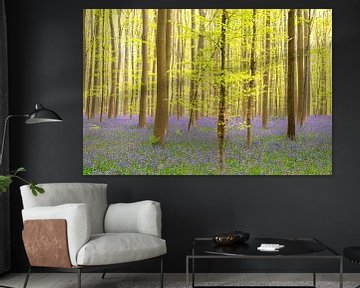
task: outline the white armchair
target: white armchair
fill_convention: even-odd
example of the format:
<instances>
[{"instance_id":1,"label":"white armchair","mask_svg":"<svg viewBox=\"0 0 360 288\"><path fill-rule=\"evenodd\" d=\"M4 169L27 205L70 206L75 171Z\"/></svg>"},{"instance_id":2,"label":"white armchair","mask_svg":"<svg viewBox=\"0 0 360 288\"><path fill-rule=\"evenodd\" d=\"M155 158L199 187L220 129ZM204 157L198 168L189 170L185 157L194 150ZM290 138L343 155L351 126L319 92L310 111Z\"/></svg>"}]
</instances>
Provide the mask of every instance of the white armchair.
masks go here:
<instances>
[{"instance_id":1,"label":"white armchair","mask_svg":"<svg viewBox=\"0 0 360 288\"><path fill-rule=\"evenodd\" d=\"M22 212L24 224L23 236L24 244L30 264L29 270L24 284L25 288L32 270L43 267L64 271L77 272L78 276L78 287L81 288L81 271L107 270L118 264L149 259L159 257L161 261L161 287L163 287L163 280L162 257L167 252L166 241L161 238L161 211L159 203L152 201L144 201L127 204L126 203L107 205L106 184L80 183L56 183L52 184L40 184L45 190L44 194L33 196L28 185L22 186L21 191L24 208Z\"/></svg>"}]
</instances>

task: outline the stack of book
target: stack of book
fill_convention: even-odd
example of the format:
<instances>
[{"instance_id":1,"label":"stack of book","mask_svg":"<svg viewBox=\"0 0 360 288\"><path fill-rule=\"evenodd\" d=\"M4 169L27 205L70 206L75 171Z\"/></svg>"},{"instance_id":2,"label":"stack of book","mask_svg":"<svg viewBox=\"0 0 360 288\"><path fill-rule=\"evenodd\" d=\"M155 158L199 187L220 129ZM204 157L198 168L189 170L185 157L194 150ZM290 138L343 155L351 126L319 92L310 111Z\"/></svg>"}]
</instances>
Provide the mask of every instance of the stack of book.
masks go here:
<instances>
[{"instance_id":1,"label":"stack of book","mask_svg":"<svg viewBox=\"0 0 360 288\"><path fill-rule=\"evenodd\" d=\"M269 244L263 243L258 247L256 248L260 251L271 252L278 252L279 250L280 249L284 247L284 245L276 244Z\"/></svg>"}]
</instances>

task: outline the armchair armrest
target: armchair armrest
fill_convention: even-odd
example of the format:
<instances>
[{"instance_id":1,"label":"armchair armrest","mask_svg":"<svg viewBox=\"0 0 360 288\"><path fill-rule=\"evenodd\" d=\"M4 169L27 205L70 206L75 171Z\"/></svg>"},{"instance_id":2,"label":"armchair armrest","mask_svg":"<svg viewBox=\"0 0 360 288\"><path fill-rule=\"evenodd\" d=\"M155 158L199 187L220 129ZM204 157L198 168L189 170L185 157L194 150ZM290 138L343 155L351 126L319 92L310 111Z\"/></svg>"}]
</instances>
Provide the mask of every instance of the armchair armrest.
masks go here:
<instances>
[{"instance_id":1,"label":"armchair armrest","mask_svg":"<svg viewBox=\"0 0 360 288\"><path fill-rule=\"evenodd\" d=\"M91 233L91 226L89 208L87 204L63 204L65 205L35 207L22 210L22 214L24 223L28 220L64 219L66 222L66 227L68 247L71 264L75 267L77 264L76 259L79 249L89 240ZM39 241L40 235L39 235L32 241ZM48 245L50 243L44 243Z\"/></svg>"},{"instance_id":2,"label":"armchair armrest","mask_svg":"<svg viewBox=\"0 0 360 288\"><path fill-rule=\"evenodd\" d=\"M106 233L140 233L153 235L161 238L161 210L160 203L154 201L146 200L141 202L112 204L109 206L105 216L104 228Z\"/></svg>"}]
</instances>

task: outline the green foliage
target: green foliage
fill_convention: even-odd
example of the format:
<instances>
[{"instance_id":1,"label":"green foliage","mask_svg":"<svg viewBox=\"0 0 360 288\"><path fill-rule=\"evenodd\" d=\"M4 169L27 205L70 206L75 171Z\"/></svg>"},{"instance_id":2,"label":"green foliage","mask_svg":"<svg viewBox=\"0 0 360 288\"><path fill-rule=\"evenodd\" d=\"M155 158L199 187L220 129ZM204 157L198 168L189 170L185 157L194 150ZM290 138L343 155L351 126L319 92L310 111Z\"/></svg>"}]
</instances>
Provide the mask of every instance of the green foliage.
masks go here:
<instances>
[{"instance_id":1,"label":"green foliage","mask_svg":"<svg viewBox=\"0 0 360 288\"><path fill-rule=\"evenodd\" d=\"M152 145L156 145L160 143L160 139L153 135L152 134L149 138L149 143Z\"/></svg>"},{"instance_id":2,"label":"green foliage","mask_svg":"<svg viewBox=\"0 0 360 288\"><path fill-rule=\"evenodd\" d=\"M15 172L16 175L18 172L24 172L27 170L23 167L18 168Z\"/></svg>"},{"instance_id":3,"label":"green foliage","mask_svg":"<svg viewBox=\"0 0 360 288\"><path fill-rule=\"evenodd\" d=\"M39 194L42 194L46 191L41 187L37 186L36 183L32 182L30 184L30 188L32 192L33 195L36 196Z\"/></svg>"},{"instance_id":4,"label":"green foliage","mask_svg":"<svg viewBox=\"0 0 360 288\"><path fill-rule=\"evenodd\" d=\"M18 173L25 172L26 170L25 168L21 167L7 175L0 175L0 192L6 192L13 181L14 178L18 179L23 182L29 185L33 195L36 196L39 194L43 194L45 191L43 188L38 186L35 182L31 181L30 182L19 176L18 177Z\"/></svg>"},{"instance_id":5,"label":"green foliage","mask_svg":"<svg viewBox=\"0 0 360 288\"><path fill-rule=\"evenodd\" d=\"M0 175L0 191L2 192L6 192L7 190L7 189L12 182L12 177L9 175L3 176L5 175Z\"/></svg>"}]
</instances>

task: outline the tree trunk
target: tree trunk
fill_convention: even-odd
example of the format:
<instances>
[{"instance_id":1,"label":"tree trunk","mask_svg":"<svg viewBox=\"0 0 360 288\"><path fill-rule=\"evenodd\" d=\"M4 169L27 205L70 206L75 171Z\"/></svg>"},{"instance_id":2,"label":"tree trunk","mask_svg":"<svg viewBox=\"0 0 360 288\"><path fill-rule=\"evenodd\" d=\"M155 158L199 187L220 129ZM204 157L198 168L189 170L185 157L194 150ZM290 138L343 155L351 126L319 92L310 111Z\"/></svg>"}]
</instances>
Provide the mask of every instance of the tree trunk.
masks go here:
<instances>
[{"instance_id":1,"label":"tree trunk","mask_svg":"<svg viewBox=\"0 0 360 288\"><path fill-rule=\"evenodd\" d=\"M266 10L266 31L265 50L264 69L265 69L263 77L263 84L264 86L262 98L262 127L265 129L269 128L268 127L268 119L269 107L268 102L270 90L270 36L270 10Z\"/></svg>"},{"instance_id":2,"label":"tree trunk","mask_svg":"<svg viewBox=\"0 0 360 288\"><path fill-rule=\"evenodd\" d=\"M102 35L101 39L102 43L102 51L101 70L101 92L100 111L100 123L102 122L103 114L104 103L105 93L105 9L102 9Z\"/></svg>"},{"instance_id":3,"label":"tree trunk","mask_svg":"<svg viewBox=\"0 0 360 288\"><path fill-rule=\"evenodd\" d=\"M108 118L110 118L114 117L115 113L115 105L117 78L116 63L115 58L116 60L116 51L115 34L115 30L113 21L112 10L109 10L109 18L111 34L111 53L112 57L111 66L111 88L108 106Z\"/></svg>"},{"instance_id":4,"label":"tree trunk","mask_svg":"<svg viewBox=\"0 0 360 288\"><path fill-rule=\"evenodd\" d=\"M122 65L122 44L121 40L122 32L121 21L121 17L122 15L121 10L117 10L118 16L118 41L117 45L118 49L117 54L116 77L117 78L116 83L116 91L115 108L114 115L116 118L119 114L120 110L120 95L121 91L120 86L121 80L121 76L123 73L121 63Z\"/></svg>"},{"instance_id":5,"label":"tree trunk","mask_svg":"<svg viewBox=\"0 0 360 288\"><path fill-rule=\"evenodd\" d=\"M152 75L151 92L151 101L152 105L150 109L151 111L151 116L154 117L156 108L155 98L156 94L156 68L157 70L156 61L156 49L154 49L154 54L155 56L153 62Z\"/></svg>"},{"instance_id":6,"label":"tree trunk","mask_svg":"<svg viewBox=\"0 0 360 288\"><path fill-rule=\"evenodd\" d=\"M167 80L166 97L167 105L169 106L170 92L170 80L169 82L171 71L171 60L172 40L172 9L166 9L166 51L166 64ZM166 127L165 130L165 134L167 134L168 128L169 107L167 109L167 117L165 123Z\"/></svg>"},{"instance_id":7,"label":"tree trunk","mask_svg":"<svg viewBox=\"0 0 360 288\"><path fill-rule=\"evenodd\" d=\"M226 97L225 76L225 63L226 55L225 51L226 43L226 31L227 17L227 13L226 9L222 9L221 28L220 44L221 64L221 76L220 89L219 106L218 115L217 132L219 143L219 156L220 172L222 175L225 171L225 132L226 134L225 126L226 122L225 121Z\"/></svg>"},{"instance_id":8,"label":"tree trunk","mask_svg":"<svg viewBox=\"0 0 360 288\"><path fill-rule=\"evenodd\" d=\"M124 35L125 33L126 42L124 43L125 47L124 58L124 90L122 110L123 115L128 115L129 109L128 105L129 101L129 74L130 66L129 59L130 61L129 53L130 41L129 36L129 32L130 30L128 26L130 24L126 23L129 21L130 15L128 14L127 13L125 23L126 21L125 31Z\"/></svg>"},{"instance_id":9,"label":"tree trunk","mask_svg":"<svg viewBox=\"0 0 360 288\"><path fill-rule=\"evenodd\" d=\"M148 18L147 9L142 9L143 30L142 37L142 69L141 84L141 88L139 114L139 128L145 128L146 126L146 118L147 98L147 88L148 80L147 82L148 66L148 50L147 46L148 36Z\"/></svg>"},{"instance_id":10,"label":"tree trunk","mask_svg":"<svg viewBox=\"0 0 360 288\"><path fill-rule=\"evenodd\" d=\"M96 10L91 10L91 32L89 36L91 38L90 42L89 55L90 59L89 60L89 73L87 78L86 81L88 81L87 85L88 89L86 102L86 111L87 119L93 118L94 116L95 115L91 115L91 111L92 99L94 96L94 76L95 58L96 48L94 44L96 45L95 16L96 18L95 11Z\"/></svg>"},{"instance_id":11,"label":"tree trunk","mask_svg":"<svg viewBox=\"0 0 360 288\"><path fill-rule=\"evenodd\" d=\"M310 114L310 63L311 65L310 58L310 31L311 33L310 24L310 13L311 9L305 9L304 11L305 27L305 39L304 43L305 47L304 71L305 72L304 81L304 91L303 108L303 112L301 122L300 124L302 125L307 122L307 119Z\"/></svg>"},{"instance_id":12,"label":"tree trunk","mask_svg":"<svg viewBox=\"0 0 360 288\"><path fill-rule=\"evenodd\" d=\"M98 97L100 93L102 84L100 74L101 76L101 60L100 56L101 50L101 40L100 42L101 36L101 11L96 9L95 14L95 38L94 61L94 71L93 75L94 78L92 88L92 97L90 113L90 117L91 119L95 118L97 112L98 102Z\"/></svg>"},{"instance_id":13,"label":"tree trunk","mask_svg":"<svg viewBox=\"0 0 360 288\"><path fill-rule=\"evenodd\" d=\"M255 92L255 78L254 80L255 74L255 51L256 29L256 9L253 9L252 26L252 36L251 45L250 66L250 83L249 81L250 94L248 97L247 101L246 118L246 145L250 148L252 144L253 137L252 132L252 117L253 103L253 99Z\"/></svg>"},{"instance_id":14,"label":"tree trunk","mask_svg":"<svg viewBox=\"0 0 360 288\"><path fill-rule=\"evenodd\" d=\"M157 90L156 109L154 127L154 136L156 139L156 144L163 145L165 141L165 137L166 133L168 118L168 102L167 95L168 83L167 62L167 58L166 49L167 45L166 41L167 39L167 9L158 9L157 32L156 42L157 56Z\"/></svg>"},{"instance_id":15,"label":"tree trunk","mask_svg":"<svg viewBox=\"0 0 360 288\"><path fill-rule=\"evenodd\" d=\"M88 62L89 59L88 54L92 55L91 54L91 43L90 46L90 54L87 48L87 40L85 39L88 39L87 31L86 27L88 10L83 10L83 111L85 111L85 116L86 114L87 118L89 117L88 110L88 86L87 82L90 77L89 76L89 62L91 63L91 58ZM91 34L91 26L89 30Z\"/></svg>"},{"instance_id":16,"label":"tree trunk","mask_svg":"<svg viewBox=\"0 0 360 288\"><path fill-rule=\"evenodd\" d=\"M190 90L190 113L189 118L188 131L192 126L196 125L196 119L195 115L196 103L195 96L196 98L195 91L195 68L196 70L195 61L195 52L196 54L195 45L195 39L193 35L191 37L191 69ZM191 31L195 31L196 27L195 20L195 9L191 9Z\"/></svg>"},{"instance_id":17,"label":"tree trunk","mask_svg":"<svg viewBox=\"0 0 360 288\"><path fill-rule=\"evenodd\" d=\"M176 116L179 121L180 118L181 112L181 106L180 108L181 100L181 78L182 76L181 71L182 61L183 61L182 57L183 53L182 46L182 41L179 36L181 32L181 30L180 25L177 25L177 32L178 36L177 43L177 51L176 56L177 54L176 74ZM182 10L180 9L179 8L177 15L177 22L180 23L181 19L181 14Z\"/></svg>"},{"instance_id":18,"label":"tree trunk","mask_svg":"<svg viewBox=\"0 0 360 288\"><path fill-rule=\"evenodd\" d=\"M298 95L297 118L297 123L301 125L302 125L303 113L305 113L305 110L303 110L305 100L304 93L304 37L304 27L303 22L304 24L303 14L301 9L297 9L297 57L298 79Z\"/></svg>"},{"instance_id":19,"label":"tree trunk","mask_svg":"<svg viewBox=\"0 0 360 288\"><path fill-rule=\"evenodd\" d=\"M130 77L131 83L130 89L129 89L131 94L130 94L129 115L129 119L132 120L133 114L134 105L134 101L136 85L136 78L135 80L136 74L135 72L136 68L136 63L137 55L135 55L135 51L136 45L137 44L133 43L131 45L130 61L131 71ZM130 39L134 39L136 37L135 34L136 27L135 24L132 24L131 27ZM136 16L136 10L133 10L133 15L129 17L131 17L135 18Z\"/></svg>"},{"instance_id":20,"label":"tree trunk","mask_svg":"<svg viewBox=\"0 0 360 288\"><path fill-rule=\"evenodd\" d=\"M294 103L295 93L295 9L290 9L288 13L288 75L287 100L288 120L287 137L291 140L295 140L295 107Z\"/></svg>"}]
</instances>

